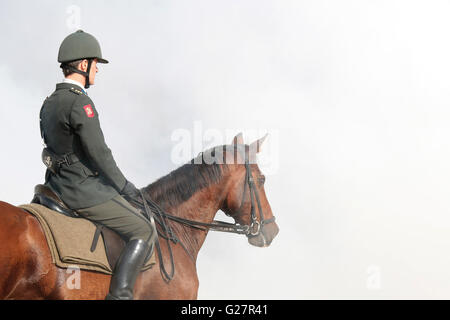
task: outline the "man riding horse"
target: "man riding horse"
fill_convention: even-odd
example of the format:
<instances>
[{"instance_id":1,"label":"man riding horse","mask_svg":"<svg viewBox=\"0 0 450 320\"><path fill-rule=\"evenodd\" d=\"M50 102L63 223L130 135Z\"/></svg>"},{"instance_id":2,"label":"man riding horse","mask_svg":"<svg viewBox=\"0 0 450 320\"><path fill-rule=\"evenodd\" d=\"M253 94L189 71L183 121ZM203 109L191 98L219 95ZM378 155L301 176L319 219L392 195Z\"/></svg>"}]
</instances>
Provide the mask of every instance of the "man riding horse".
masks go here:
<instances>
[{"instance_id":1,"label":"man riding horse","mask_svg":"<svg viewBox=\"0 0 450 320\"><path fill-rule=\"evenodd\" d=\"M134 284L143 264L156 238L156 231L153 225L146 219L125 199L138 200L140 195L139 190L125 178L115 161L110 150L106 144L100 125L98 111L85 90L94 84L96 73L98 72L97 63L109 63L102 56L100 45L94 36L80 30L67 36L63 41L59 49L58 61L65 77L62 83L58 83L55 90L45 101L40 112L40 120L41 134L45 144L43 160L47 168L45 176L45 185L53 190L69 208L75 210L80 216L107 227L118 233L127 242L115 267L106 299L133 299Z\"/></svg>"}]
</instances>

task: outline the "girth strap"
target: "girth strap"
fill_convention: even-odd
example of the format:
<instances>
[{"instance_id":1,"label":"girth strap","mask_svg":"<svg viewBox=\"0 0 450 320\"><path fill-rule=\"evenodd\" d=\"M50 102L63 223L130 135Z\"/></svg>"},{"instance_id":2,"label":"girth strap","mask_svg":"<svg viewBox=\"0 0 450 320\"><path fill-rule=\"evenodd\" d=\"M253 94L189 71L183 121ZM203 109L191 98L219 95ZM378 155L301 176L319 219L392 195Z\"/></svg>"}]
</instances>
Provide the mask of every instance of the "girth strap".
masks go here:
<instances>
[{"instance_id":1,"label":"girth strap","mask_svg":"<svg viewBox=\"0 0 450 320\"><path fill-rule=\"evenodd\" d=\"M95 224L96 226L96 230L94 235L92 244L90 250L92 252L94 252L97 246L97 245L101 232L104 227L103 225L99 224Z\"/></svg>"}]
</instances>

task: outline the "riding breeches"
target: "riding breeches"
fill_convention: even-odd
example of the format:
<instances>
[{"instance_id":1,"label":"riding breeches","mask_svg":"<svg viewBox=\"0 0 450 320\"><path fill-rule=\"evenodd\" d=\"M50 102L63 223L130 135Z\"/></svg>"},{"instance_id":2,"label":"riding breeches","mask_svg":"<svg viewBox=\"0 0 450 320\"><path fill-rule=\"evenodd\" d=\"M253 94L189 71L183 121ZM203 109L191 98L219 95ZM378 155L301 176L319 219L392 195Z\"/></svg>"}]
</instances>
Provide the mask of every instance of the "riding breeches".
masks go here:
<instances>
[{"instance_id":1,"label":"riding breeches","mask_svg":"<svg viewBox=\"0 0 450 320\"><path fill-rule=\"evenodd\" d=\"M118 195L112 199L101 204L91 207L77 210L78 214L87 219L105 226L119 234L126 242L133 240L140 239L146 241L151 245L154 241L156 237L156 231L154 225L126 200L122 196Z\"/></svg>"}]
</instances>

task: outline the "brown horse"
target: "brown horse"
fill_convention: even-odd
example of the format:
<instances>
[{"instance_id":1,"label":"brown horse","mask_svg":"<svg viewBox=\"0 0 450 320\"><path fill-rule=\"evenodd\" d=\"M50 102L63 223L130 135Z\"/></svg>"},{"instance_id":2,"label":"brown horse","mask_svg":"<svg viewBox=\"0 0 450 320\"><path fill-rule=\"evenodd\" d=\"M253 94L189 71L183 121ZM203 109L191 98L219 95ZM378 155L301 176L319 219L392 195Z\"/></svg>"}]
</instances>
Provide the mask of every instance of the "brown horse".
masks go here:
<instances>
[{"instance_id":1,"label":"brown horse","mask_svg":"<svg viewBox=\"0 0 450 320\"><path fill-rule=\"evenodd\" d=\"M205 163L197 164L196 158L143 189L143 194L157 203L162 209L175 217L206 224L211 224L218 210L222 210L236 221L236 226L245 231L250 244L261 247L268 246L279 231L263 188L264 178L256 163L245 164L245 157L253 150L258 152L263 139L257 140L249 146L243 144L242 134L238 134L233 140L232 145L223 146L223 163ZM44 234L37 219L23 210L4 202L0 202L0 299L104 299L108 291L110 279L110 275L81 270L79 274L80 287L68 286L72 274L54 265ZM154 267L140 274L135 287L135 299L196 299L199 283L196 268L197 255L208 233L208 228L198 228L169 219L167 223L181 242L171 245L174 265L172 269L168 242L159 237L163 261L169 271L174 268L175 272L172 280L164 279L158 258Z\"/></svg>"}]
</instances>

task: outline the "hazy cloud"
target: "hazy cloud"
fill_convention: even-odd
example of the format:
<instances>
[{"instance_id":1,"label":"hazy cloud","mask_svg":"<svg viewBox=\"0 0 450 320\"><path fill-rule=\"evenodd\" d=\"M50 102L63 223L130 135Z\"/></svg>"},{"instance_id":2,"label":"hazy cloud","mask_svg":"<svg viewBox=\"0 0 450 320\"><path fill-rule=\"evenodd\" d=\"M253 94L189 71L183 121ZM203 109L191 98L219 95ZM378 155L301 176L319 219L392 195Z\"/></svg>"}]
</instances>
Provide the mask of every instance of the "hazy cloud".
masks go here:
<instances>
[{"instance_id":1,"label":"hazy cloud","mask_svg":"<svg viewBox=\"0 0 450 320\"><path fill-rule=\"evenodd\" d=\"M178 167L171 161L172 133L179 128L193 132L196 121L200 121L204 130L243 131L246 142L252 142L251 131L277 131L279 136L267 139L267 153L275 142L278 147L278 169L267 177L266 192L281 231L270 248L262 249L250 247L245 238L226 234L209 234L199 256L200 299L218 299L381 298L448 298L450 259L444 254L450 247L450 201L447 195L450 186L449 103L450 44L447 40L449 5L447 1L249 1L25 1L2 1L0 5L0 86L2 94L0 137L2 143L0 199L15 204L29 202L34 185L43 181L44 168L40 161L38 114L42 101L63 77L56 61L59 44L75 24L98 37L110 65L101 65L96 85L88 91L99 110L106 139L124 173L140 187ZM80 21L75 20L70 6L80 7Z\"/></svg>"}]
</instances>

